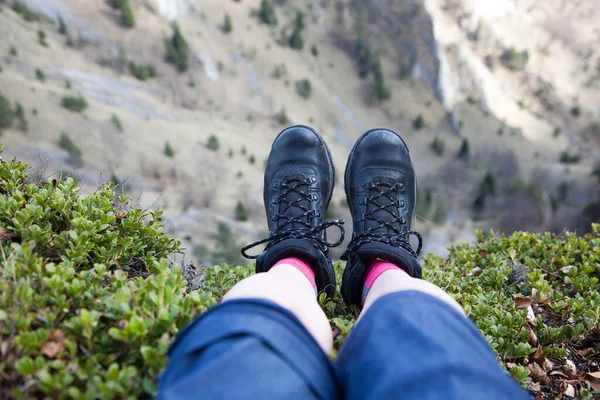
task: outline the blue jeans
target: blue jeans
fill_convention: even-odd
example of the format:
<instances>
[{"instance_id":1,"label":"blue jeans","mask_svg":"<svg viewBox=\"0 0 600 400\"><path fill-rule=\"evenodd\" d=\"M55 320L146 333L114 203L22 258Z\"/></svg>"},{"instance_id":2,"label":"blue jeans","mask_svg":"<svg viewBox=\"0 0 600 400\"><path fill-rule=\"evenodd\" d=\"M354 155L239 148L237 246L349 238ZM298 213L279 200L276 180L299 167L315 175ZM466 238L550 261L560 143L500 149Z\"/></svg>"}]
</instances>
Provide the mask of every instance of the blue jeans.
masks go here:
<instances>
[{"instance_id":1,"label":"blue jeans","mask_svg":"<svg viewBox=\"0 0 600 400\"><path fill-rule=\"evenodd\" d=\"M354 328L333 363L293 314L272 302L257 299L226 301L198 318L179 335L170 349L170 362L160 380L158 400L185 399L396 399L529 399L524 391L503 371L488 344L472 322L441 300L420 292L407 291L387 295L377 300Z\"/></svg>"}]
</instances>

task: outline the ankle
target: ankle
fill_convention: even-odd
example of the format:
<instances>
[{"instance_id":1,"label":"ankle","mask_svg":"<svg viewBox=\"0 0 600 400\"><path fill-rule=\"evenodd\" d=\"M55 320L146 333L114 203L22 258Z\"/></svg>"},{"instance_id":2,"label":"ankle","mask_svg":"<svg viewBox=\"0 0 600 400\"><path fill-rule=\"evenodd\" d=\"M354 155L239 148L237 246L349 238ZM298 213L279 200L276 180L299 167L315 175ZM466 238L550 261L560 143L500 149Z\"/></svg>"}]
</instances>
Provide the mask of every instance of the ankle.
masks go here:
<instances>
[{"instance_id":1,"label":"ankle","mask_svg":"<svg viewBox=\"0 0 600 400\"><path fill-rule=\"evenodd\" d=\"M316 293L317 289L315 277L315 274L311 266L306 262L301 259L294 257L288 257L280 260L271 267L271 270L285 266L293 267L304 275L311 285Z\"/></svg>"},{"instance_id":2,"label":"ankle","mask_svg":"<svg viewBox=\"0 0 600 400\"><path fill-rule=\"evenodd\" d=\"M375 283L385 272L390 271L396 271L401 274L406 275L406 277L409 277L408 273L407 273L402 269L398 266L385 260L378 259L374 261L367 267L362 295L362 302L364 306L364 304L368 294Z\"/></svg>"}]
</instances>

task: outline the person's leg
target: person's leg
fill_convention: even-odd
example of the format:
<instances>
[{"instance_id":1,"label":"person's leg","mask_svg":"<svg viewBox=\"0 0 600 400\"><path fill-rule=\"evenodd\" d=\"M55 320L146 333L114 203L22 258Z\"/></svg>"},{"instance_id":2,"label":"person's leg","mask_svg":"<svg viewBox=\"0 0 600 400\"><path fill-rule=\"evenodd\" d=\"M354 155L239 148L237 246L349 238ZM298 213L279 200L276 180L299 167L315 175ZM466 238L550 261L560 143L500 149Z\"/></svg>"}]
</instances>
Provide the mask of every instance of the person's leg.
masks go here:
<instances>
[{"instance_id":1,"label":"person's leg","mask_svg":"<svg viewBox=\"0 0 600 400\"><path fill-rule=\"evenodd\" d=\"M421 236L410 230L416 199L416 181L408 149L398 134L388 130L381 129L368 132L360 138L350 155L346 172L346 191L354 224L354 235L343 258L348 260L342 284L342 293L347 304L364 306L358 322L340 351L336 363L339 383L347 399L383 399L392 398L417 399L527 399L526 395L501 368L486 340L464 314L461 308L451 297L438 287L421 279L422 273L417 258L421 245L415 252L409 242L409 237L415 234L421 243Z\"/></svg>"},{"instance_id":2,"label":"person's leg","mask_svg":"<svg viewBox=\"0 0 600 400\"><path fill-rule=\"evenodd\" d=\"M386 271L377 277L368 291L358 323L342 348L336 361L338 379L347 399L382 399L399 397L406 399L526 399L529 398L506 373L502 371L496 358L484 337L464 314L462 308L444 291L431 283L411 277L397 267Z\"/></svg>"},{"instance_id":3,"label":"person's leg","mask_svg":"<svg viewBox=\"0 0 600 400\"><path fill-rule=\"evenodd\" d=\"M236 284L225 296L221 304L199 317L179 335L169 351L170 361L160 381L158 399L189 399L194 398L225 399L236 398L259 399L337 399L338 388L333 367L327 355L332 350L332 334L327 318L317 303L317 292L333 293L336 283L327 249L334 245L325 241L324 229L331 225L341 226L341 222L324 223L324 216L333 188L333 167L329 153L321 137L308 127L295 126L284 130L274 142L265 173L264 198L270 232L269 238L258 243L268 243L264 251L257 257L256 268L258 273ZM244 255L253 245L242 250Z\"/></svg>"}]
</instances>

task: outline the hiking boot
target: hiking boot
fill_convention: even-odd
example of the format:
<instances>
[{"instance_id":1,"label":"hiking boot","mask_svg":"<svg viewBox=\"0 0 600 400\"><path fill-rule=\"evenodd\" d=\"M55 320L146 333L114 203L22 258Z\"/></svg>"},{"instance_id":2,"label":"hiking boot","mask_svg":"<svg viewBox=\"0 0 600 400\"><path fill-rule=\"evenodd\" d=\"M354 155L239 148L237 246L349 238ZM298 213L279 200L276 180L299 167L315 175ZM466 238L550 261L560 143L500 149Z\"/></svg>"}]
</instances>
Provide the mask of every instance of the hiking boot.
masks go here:
<instances>
[{"instance_id":1,"label":"hiking boot","mask_svg":"<svg viewBox=\"0 0 600 400\"><path fill-rule=\"evenodd\" d=\"M329 248L340 245L344 238L343 220L325 222L325 213L331 199L334 185L334 167L329 149L319 134L311 128L304 126L293 126L282 131L274 141L266 168L264 182L264 200L270 233L268 238L249 245L242 249L242 254L247 258L256 260L256 272L266 272L279 260L290 257L296 257L308 263L314 269L317 291L326 293L329 297L334 294L336 287L335 277L332 262L329 256ZM337 226L341 232L341 238L335 243L328 243L326 237L326 229L331 226ZM247 250L264 243L268 243L264 251L258 256L247 255Z\"/></svg>"},{"instance_id":2,"label":"hiking boot","mask_svg":"<svg viewBox=\"0 0 600 400\"><path fill-rule=\"evenodd\" d=\"M418 233L411 231L411 223L414 213L416 198L416 180L408 149L402 138L396 133L387 129L375 129L367 132L358 139L350 154L345 173L345 190L353 221L353 234L352 239L342 257L348 263L344 272L341 291L346 304L360 306L366 270L374 260L379 259L394 263L413 277L421 278L422 271L417 259L422 246L422 239ZM411 235L415 235L419 243L416 251L410 246L409 239Z\"/></svg>"}]
</instances>

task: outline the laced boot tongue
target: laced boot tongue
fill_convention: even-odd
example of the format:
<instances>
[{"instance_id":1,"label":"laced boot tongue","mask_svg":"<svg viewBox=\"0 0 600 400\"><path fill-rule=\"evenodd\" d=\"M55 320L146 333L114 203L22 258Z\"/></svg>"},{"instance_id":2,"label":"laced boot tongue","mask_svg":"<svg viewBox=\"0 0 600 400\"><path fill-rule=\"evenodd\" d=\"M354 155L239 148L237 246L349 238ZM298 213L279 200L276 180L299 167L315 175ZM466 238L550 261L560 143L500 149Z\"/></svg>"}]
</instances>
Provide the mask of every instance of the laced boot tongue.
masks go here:
<instances>
[{"instance_id":1,"label":"laced boot tongue","mask_svg":"<svg viewBox=\"0 0 600 400\"><path fill-rule=\"evenodd\" d=\"M398 199L398 191L395 190L396 180L392 178L384 177L375 177L369 184L369 201L367 202L366 215L370 217L366 219L366 229L372 229L371 232L376 233L397 233L391 228L375 220L381 220L386 222L398 230L401 230L401 225L398 219L399 210Z\"/></svg>"},{"instance_id":2,"label":"laced boot tongue","mask_svg":"<svg viewBox=\"0 0 600 400\"><path fill-rule=\"evenodd\" d=\"M294 221L287 225L286 229L296 230L301 229L306 230L311 226L314 219L311 213L307 213L310 209L311 198L309 194L309 188L307 178L301 174L287 175L283 179L284 188L281 197L279 212L283 219L289 221Z\"/></svg>"}]
</instances>

